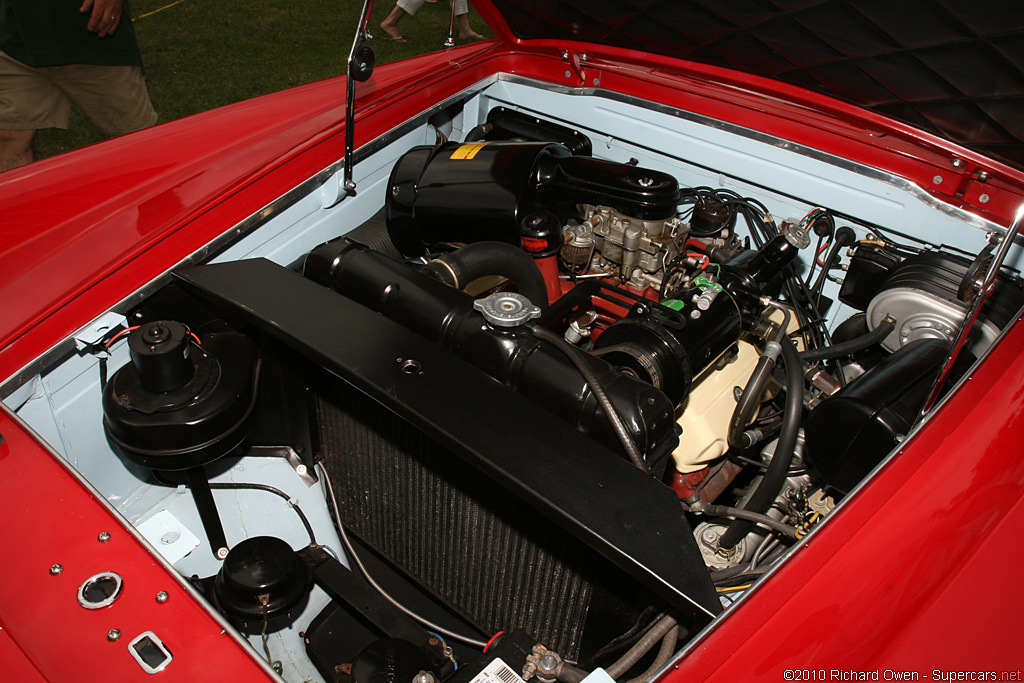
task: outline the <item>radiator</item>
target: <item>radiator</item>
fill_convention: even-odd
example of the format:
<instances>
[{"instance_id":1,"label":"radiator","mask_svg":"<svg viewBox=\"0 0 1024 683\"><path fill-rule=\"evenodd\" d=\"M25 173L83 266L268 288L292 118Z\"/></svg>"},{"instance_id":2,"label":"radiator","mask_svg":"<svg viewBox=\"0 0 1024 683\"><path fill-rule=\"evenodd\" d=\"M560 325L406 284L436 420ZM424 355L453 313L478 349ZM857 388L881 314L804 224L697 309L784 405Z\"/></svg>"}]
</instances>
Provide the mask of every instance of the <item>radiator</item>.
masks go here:
<instances>
[{"instance_id":1,"label":"radiator","mask_svg":"<svg viewBox=\"0 0 1024 683\"><path fill-rule=\"evenodd\" d=\"M578 657L587 614L594 602L603 613L606 600L599 594L595 600L595 588L606 563L591 549L521 502L415 428L344 383L334 379L317 381L316 404L320 456L335 486L341 518L349 530L486 633L522 628L571 661Z\"/></svg>"}]
</instances>

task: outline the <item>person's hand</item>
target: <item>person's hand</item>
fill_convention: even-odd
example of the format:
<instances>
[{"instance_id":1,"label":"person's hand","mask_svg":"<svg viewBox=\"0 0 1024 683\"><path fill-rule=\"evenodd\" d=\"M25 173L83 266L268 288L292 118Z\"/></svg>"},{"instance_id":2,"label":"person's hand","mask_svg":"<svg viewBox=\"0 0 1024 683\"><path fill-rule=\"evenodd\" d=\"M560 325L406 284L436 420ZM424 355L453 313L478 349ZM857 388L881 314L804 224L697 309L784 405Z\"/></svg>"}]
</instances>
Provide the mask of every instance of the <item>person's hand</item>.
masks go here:
<instances>
[{"instance_id":1,"label":"person's hand","mask_svg":"<svg viewBox=\"0 0 1024 683\"><path fill-rule=\"evenodd\" d=\"M87 27L88 31L95 33L102 38L113 34L118 26L122 14L123 0L84 0L79 11L84 14L90 13L90 18Z\"/></svg>"}]
</instances>

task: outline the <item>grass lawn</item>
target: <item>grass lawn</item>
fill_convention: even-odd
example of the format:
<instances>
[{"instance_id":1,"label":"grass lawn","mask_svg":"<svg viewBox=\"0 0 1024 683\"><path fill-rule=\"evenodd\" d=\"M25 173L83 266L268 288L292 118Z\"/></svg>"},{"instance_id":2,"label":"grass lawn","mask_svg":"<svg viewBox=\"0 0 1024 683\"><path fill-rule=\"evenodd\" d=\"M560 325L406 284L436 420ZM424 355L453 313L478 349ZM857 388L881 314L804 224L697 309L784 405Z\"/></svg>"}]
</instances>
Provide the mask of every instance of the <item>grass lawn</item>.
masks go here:
<instances>
[{"instance_id":1,"label":"grass lawn","mask_svg":"<svg viewBox=\"0 0 1024 683\"><path fill-rule=\"evenodd\" d=\"M151 98L160 118L164 122L253 97L345 73L345 63L362 6L361 0L157 0L132 0L131 6ZM449 30L451 6L446 0L425 4L416 16L404 18L399 27L408 42L385 41L378 25L394 7L394 0L376 0L370 25L371 45L380 64L442 49ZM73 108L69 130L47 129L38 132L35 145L36 158L44 158L102 140L102 136L80 112ZM469 20L476 31L488 37L493 35L472 8Z\"/></svg>"}]
</instances>

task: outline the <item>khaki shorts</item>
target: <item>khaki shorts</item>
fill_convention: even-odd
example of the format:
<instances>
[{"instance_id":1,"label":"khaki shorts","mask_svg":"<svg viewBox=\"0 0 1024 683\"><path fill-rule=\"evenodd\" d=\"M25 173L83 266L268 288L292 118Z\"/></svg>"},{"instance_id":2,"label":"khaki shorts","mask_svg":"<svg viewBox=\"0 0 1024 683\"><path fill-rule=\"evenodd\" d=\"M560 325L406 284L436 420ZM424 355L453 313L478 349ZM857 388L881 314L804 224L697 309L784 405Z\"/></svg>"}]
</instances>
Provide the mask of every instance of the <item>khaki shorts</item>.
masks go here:
<instances>
[{"instance_id":1,"label":"khaki shorts","mask_svg":"<svg viewBox=\"0 0 1024 683\"><path fill-rule=\"evenodd\" d=\"M67 129L72 99L105 135L120 135L153 125L158 119L150 101L141 68L137 66L70 65L43 67L29 67L0 52L0 128L11 130L24 130L56 127Z\"/></svg>"}]
</instances>

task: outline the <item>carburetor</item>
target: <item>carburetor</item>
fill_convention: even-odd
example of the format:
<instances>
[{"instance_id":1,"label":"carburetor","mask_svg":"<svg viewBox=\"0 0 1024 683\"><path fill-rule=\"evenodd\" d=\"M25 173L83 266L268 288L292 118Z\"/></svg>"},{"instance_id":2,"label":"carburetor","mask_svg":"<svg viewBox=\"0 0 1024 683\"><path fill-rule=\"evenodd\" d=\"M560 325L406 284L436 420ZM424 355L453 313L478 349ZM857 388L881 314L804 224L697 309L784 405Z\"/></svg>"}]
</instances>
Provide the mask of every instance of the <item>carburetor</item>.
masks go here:
<instances>
[{"instance_id":1,"label":"carburetor","mask_svg":"<svg viewBox=\"0 0 1024 683\"><path fill-rule=\"evenodd\" d=\"M624 280L632 277L636 268L648 274L660 273L670 261L678 255L688 232L687 225L675 217L645 220L629 216L609 206L585 204L581 206L584 218L583 223L576 226L566 226L563 233L577 238L588 232L593 235L594 248L609 271L617 267L618 273Z\"/></svg>"}]
</instances>

